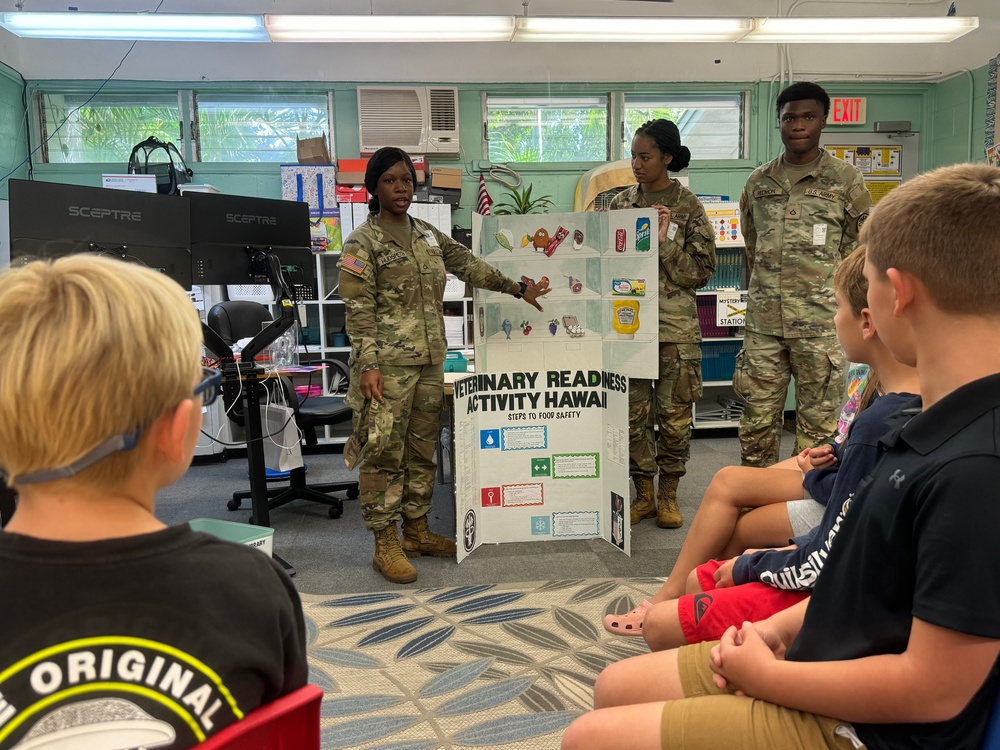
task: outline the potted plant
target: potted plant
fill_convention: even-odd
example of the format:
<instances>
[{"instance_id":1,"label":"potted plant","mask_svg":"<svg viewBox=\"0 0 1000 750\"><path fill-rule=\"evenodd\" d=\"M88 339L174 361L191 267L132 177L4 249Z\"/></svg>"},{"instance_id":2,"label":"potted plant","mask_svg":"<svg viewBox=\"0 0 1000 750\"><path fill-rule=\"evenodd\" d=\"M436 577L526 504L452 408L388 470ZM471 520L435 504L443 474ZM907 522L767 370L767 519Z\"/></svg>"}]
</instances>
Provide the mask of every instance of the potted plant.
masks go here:
<instances>
[{"instance_id":1,"label":"potted plant","mask_svg":"<svg viewBox=\"0 0 1000 750\"><path fill-rule=\"evenodd\" d=\"M532 198L532 185L528 185L522 189L513 186L507 190L507 199L492 206L492 213L496 215L519 215L537 213L544 213L552 204L551 196L547 195Z\"/></svg>"}]
</instances>

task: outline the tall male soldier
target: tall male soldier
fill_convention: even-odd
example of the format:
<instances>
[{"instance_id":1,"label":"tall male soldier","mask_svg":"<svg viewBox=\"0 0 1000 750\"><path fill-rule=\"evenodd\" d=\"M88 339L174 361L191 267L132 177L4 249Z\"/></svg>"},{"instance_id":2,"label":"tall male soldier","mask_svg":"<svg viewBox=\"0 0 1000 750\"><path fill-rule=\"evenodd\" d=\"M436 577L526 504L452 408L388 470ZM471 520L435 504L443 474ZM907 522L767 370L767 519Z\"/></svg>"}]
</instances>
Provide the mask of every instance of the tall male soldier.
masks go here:
<instances>
[{"instance_id":1,"label":"tall male soldier","mask_svg":"<svg viewBox=\"0 0 1000 750\"><path fill-rule=\"evenodd\" d=\"M741 227L745 242L750 273L745 341L737 362L733 388L747 401L739 427L743 465L765 467L778 461L784 404L791 375L795 378L797 427L795 452L833 440L844 391L843 357L834 330L835 303L832 279L837 266L857 245L859 229L870 209L871 198L859 169L829 155L818 143L831 105L828 94L817 84L801 81L782 90L776 103L784 154L752 172L740 197Z\"/></svg>"}]
</instances>

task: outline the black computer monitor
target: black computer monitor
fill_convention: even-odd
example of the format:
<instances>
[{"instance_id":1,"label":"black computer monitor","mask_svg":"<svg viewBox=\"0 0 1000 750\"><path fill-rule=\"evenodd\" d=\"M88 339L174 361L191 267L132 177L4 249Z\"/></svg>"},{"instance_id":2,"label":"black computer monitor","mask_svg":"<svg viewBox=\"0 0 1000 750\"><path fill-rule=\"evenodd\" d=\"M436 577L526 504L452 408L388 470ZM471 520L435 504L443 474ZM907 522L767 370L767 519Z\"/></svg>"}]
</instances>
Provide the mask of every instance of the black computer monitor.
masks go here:
<instances>
[{"instance_id":1,"label":"black computer monitor","mask_svg":"<svg viewBox=\"0 0 1000 750\"><path fill-rule=\"evenodd\" d=\"M194 282L198 284L268 284L264 268L251 262L266 250L276 255L289 282L295 285L316 285L316 264L310 248L310 230L308 205L302 202L204 193L187 193L191 206L191 242Z\"/></svg>"},{"instance_id":2,"label":"black computer monitor","mask_svg":"<svg viewBox=\"0 0 1000 750\"><path fill-rule=\"evenodd\" d=\"M23 259L46 259L86 252L108 255L155 269L169 276L187 290L192 284L190 241L190 207L186 200L173 196L44 182L12 179L9 183L10 240L12 265Z\"/></svg>"}]
</instances>

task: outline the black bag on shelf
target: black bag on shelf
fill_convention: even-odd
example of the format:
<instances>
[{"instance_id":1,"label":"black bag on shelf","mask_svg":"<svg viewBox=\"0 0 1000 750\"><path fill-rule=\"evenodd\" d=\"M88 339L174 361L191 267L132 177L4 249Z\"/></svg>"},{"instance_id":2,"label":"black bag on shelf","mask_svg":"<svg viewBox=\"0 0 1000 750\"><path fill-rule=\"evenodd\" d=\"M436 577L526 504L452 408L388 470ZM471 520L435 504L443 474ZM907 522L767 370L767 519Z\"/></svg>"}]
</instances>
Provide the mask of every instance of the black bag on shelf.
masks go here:
<instances>
[{"instance_id":1,"label":"black bag on shelf","mask_svg":"<svg viewBox=\"0 0 1000 750\"><path fill-rule=\"evenodd\" d=\"M157 193L168 195L179 195L179 186L189 182L193 176L192 170L188 168L176 146L171 142L164 142L152 136L133 147L128 163L128 174L149 174L156 175Z\"/></svg>"}]
</instances>

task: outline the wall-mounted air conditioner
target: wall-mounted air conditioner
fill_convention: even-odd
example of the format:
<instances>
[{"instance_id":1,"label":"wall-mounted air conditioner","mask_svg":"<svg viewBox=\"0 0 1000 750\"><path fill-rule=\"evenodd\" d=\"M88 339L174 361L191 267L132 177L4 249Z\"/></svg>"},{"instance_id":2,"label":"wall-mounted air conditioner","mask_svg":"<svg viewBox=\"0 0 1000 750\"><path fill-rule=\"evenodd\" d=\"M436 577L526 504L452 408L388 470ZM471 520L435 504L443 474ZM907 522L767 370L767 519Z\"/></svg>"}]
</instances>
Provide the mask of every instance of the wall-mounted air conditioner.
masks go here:
<instances>
[{"instance_id":1,"label":"wall-mounted air conditioner","mask_svg":"<svg viewBox=\"0 0 1000 750\"><path fill-rule=\"evenodd\" d=\"M395 146L413 154L444 155L459 155L457 87L415 87L358 87L358 99L360 146L361 154L369 154L384 146Z\"/></svg>"}]
</instances>

